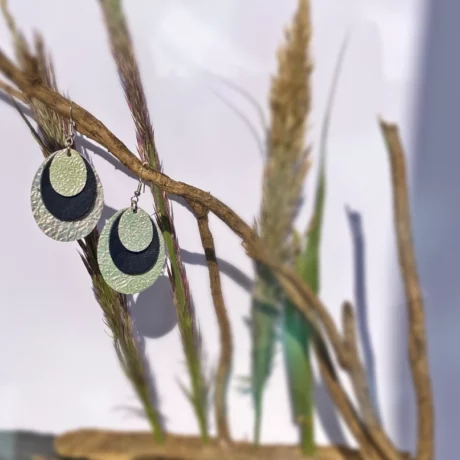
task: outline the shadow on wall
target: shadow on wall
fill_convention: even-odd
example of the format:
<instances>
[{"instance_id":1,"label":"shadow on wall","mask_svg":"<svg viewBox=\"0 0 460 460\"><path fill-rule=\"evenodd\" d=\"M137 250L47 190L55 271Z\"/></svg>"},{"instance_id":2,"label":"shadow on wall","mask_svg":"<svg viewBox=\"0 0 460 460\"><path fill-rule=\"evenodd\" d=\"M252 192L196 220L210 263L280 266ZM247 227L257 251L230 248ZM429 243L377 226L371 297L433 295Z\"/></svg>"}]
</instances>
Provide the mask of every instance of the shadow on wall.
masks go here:
<instances>
[{"instance_id":1,"label":"shadow on wall","mask_svg":"<svg viewBox=\"0 0 460 460\"><path fill-rule=\"evenodd\" d=\"M149 288L138 295L136 299L129 295L129 305L135 327L139 335L144 338L160 338L167 334L174 328L177 323L177 319L171 291L170 283L167 276L161 275L155 283ZM105 205L98 226L99 232L107 221L117 210Z\"/></svg>"},{"instance_id":2,"label":"shadow on wall","mask_svg":"<svg viewBox=\"0 0 460 460\"><path fill-rule=\"evenodd\" d=\"M346 213L351 232L353 253L354 289L354 302L356 310L356 317L364 361L364 365L367 376L370 396L378 419L381 418L379 406L375 362L370 331L369 330L368 320L369 314L367 299L366 274L366 242L361 213L352 210L346 206Z\"/></svg>"},{"instance_id":3,"label":"shadow on wall","mask_svg":"<svg viewBox=\"0 0 460 460\"><path fill-rule=\"evenodd\" d=\"M417 259L422 287L428 296L425 303L430 365L435 403L436 449L435 458L441 460L458 458L458 390L460 386L459 334L460 328L460 214L458 200L460 193L459 117L460 97L459 85L460 77L460 55L456 46L460 38L458 19L460 15L460 2L448 0L430 0L428 7L423 59L421 63L415 131L412 198L413 224ZM407 365L407 358L399 364L399 386L400 390L398 427L400 447L413 447L415 427L414 397ZM398 336L402 348L406 343L406 316L401 312L401 330Z\"/></svg>"}]
</instances>

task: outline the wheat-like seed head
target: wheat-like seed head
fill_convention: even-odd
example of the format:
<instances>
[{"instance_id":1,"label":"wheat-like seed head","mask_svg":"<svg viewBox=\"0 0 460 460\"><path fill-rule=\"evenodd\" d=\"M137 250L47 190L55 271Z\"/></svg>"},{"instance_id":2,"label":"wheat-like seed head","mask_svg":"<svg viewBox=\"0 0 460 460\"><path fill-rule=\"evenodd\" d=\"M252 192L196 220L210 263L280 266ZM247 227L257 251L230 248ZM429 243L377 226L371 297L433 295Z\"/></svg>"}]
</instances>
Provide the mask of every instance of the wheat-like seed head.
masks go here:
<instances>
[{"instance_id":1,"label":"wheat-like seed head","mask_svg":"<svg viewBox=\"0 0 460 460\"><path fill-rule=\"evenodd\" d=\"M263 181L263 199L260 220L261 235L269 246L278 261L286 262L292 259L291 239L295 217L300 203L303 184L310 165L309 150L306 146L305 139L308 117L311 107L311 82L312 64L310 59L309 50L311 35L311 20L308 0L301 0L292 24L285 32L286 41L278 52L278 68L277 73L272 80L270 98L271 125L267 144L268 152Z\"/></svg>"}]
</instances>

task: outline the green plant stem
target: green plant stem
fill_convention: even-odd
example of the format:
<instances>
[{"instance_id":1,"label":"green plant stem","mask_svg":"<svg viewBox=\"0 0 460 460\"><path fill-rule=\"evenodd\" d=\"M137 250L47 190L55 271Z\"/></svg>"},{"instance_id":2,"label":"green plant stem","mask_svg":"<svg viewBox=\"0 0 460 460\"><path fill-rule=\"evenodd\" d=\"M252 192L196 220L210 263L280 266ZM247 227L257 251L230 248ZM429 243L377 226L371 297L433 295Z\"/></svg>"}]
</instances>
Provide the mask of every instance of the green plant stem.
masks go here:
<instances>
[{"instance_id":1,"label":"green plant stem","mask_svg":"<svg viewBox=\"0 0 460 460\"><path fill-rule=\"evenodd\" d=\"M143 405L145 414L152 429L155 441L159 443L164 443L165 439L165 434L160 422L159 418L159 414L155 411L150 402L149 394L145 395L145 397L140 395L139 396Z\"/></svg>"},{"instance_id":2,"label":"green plant stem","mask_svg":"<svg viewBox=\"0 0 460 460\"><path fill-rule=\"evenodd\" d=\"M316 343L319 350L318 337L309 321L299 312L291 302L287 301L285 306L284 337L285 355L291 395L291 402L295 421L299 427L303 454L311 455L315 452L313 418L314 414L314 379L312 371L310 355L310 342ZM320 292L320 250L322 230L326 193L326 178L325 169L327 141L333 104L338 85L338 80L348 41L348 34L342 44L335 68L321 133L320 146L320 156L318 180L316 190L313 216L307 232L307 240L305 250L297 259L297 273L316 295Z\"/></svg>"},{"instance_id":3,"label":"green plant stem","mask_svg":"<svg viewBox=\"0 0 460 460\"><path fill-rule=\"evenodd\" d=\"M168 254L171 270L169 278L173 286L174 299L178 317L178 325L180 330L183 347L192 387L191 400L198 423L202 441L207 443L209 439L207 412L207 386L203 376L198 333L195 326L195 321L190 294L186 285L187 280L184 267L180 257L180 249L176 238L167 195L156 186L151 184L151 192L153 196L160 221L163 236ZM149 144L147 148L149 166L158 170L160 166L157 152L154 145Z\"/></svg>"},{"instance_id":4,"label":"green plant stem","mask_svg":"<svg viewBox=\"0 0 460 460\"><path fill-rule=\"evenodd\" d=\"M97 262L97 246L99 234L96 228L89 236L78 242L83 252L82 259L93 283L93 290L104 314L104 320L112 333L113 343L121 368L130 382L142 405L156 441L162 443L165 439L165 433L161 421L161 414L152 402L149 385L149 377L150 367L145 355L143 345L136 340L131 316L129 312L126 296L120 294L109 287L101 275Z\"/></svg>"},{"instance_id":5,"label":"green plant stem","mask_svg":"<svg viewBox=\"0 0 460 460\"><path fill-rule=\"evenodd\" d=\"M283 341L285 353L285 357L292 409L294 421L299 428L300 436L300 444L302 452L307 455L313 455L315 451L314 432L314 420L313 416L314 408L314 394L313 375L311 366L310 349L309 343L310 329L308 324L299 314L291 303L287 302L285 306L283 328L285 332Z\"/></svg>"},{"instance_id":6,"label":"green plant stem","mask_svg":"<svg viewBox=\"0 0 460 460\"><path fill-rule=\"evenodd\" d=\"M190 317L191 305L186 305L191 301L187 293L184 283L184 274L182 264L177 251L181 249L179 249L171 228L168 208L166 202L167 198L157 186L152 185L151 190L161 221L162 232L167 250L171 267L172 275L170 278L174 285L173 291L175 296L175 301L178 314L178 323L181 333L183 343L183 347L190 376L192 389L192 403L198 423L201 439L207 443L209 439L207 413L206 386L203 377L196 335L196 331L194 327L194 323ZM148 150L150 167L157 169L158 165L157 155L155 153L155 147L150 146Z\"/></svg>"},{"instance_id":7,"label":"green plant stem","mask_svg":"<svg viewBox=\"0 0 460 460\"><path fill-rule=\"evenodd\" d=\"M251 387L254 409L254 444L259 445L260 441L263 405L263 397L266 384L271 372L276 341L276 327L279 317L279 291L278 284L268 268L257 264L256 263L258 276L252 300L251 317L252 339L251 362Z\"/></svg>"},{"instance_id":8,"label":"green plant stem","mask_svg":"<svg viewBox=\"0 0 460 460\"><path fill-rule=\"evenodd\" d=\"M192 391L185 390L193 406L198 422L203 441L207 441L208 437L207 416L207 385L202 373L200 339L185 270L180 257L180 249L177 239L171 210L167 194L156 187L150 186L155 203L155 207L167 250L169 260L168 273L172 288L181 338L191 383ZM155 144L154 132L138 65L135 56L133 44L123 10L121 0L99 0L102 8L108 31L113 56L116 63L121 82L135 125L139 155L144 163L155 170L163 171Z\"/></svg>"}]
</instances>

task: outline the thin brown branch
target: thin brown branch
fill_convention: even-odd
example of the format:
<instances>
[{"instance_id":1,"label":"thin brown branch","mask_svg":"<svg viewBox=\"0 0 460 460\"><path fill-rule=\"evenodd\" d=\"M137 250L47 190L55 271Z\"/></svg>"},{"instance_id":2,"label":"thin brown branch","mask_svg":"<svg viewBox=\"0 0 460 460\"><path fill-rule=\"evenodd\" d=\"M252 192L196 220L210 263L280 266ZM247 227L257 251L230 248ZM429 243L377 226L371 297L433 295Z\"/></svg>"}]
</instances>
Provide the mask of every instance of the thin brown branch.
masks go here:
<instances>
[{"instance_id":1,"label":"thin brown branch","mask_svg":"<svg viewBox=\"0 0 460 460\"><path fill-rule=\"evenodd\" d=\"M356 323L352 307L349 302L345 302L343 306L342 316L344 333L344 346L347 356L345 368L349 375L353 386L354 392L357 398L362 418L371 433L373 438L377 439L387 458L393 460L398 460L400 455L388 437L382 429L377 419L373 405L370 397L367 378L365 371L359 356L357 331L356 330Z\"/></svg>"},{"instance_id":2,"label":"thin brown branch","mask_svg":"<svg viewBox=\"0 0 460 460\"><path fill-rule=\"evenodd\" d=\"M319 345L320 341L317 340L313 342L313 346L318 363L322 379L325 382L331 397L350 430L358 442L365 460L378 460L386 457L381 457L374 445L365 426L360 419L359 415L347 396L342 387L338 377L324 361L322 358L323 354L320 349Z\"/></svg>"},{"instance_id":3,"label":"thin brown branch","mask_svg":"<svg viewBox=\"0 0 460 460\"><path fill-rule=\"evenodd\" d=\"M79 132L103 146L116 157L119 161L136 175L148 182L151 182L171 194L184 197L185 199L195 201L203 205L226 223L239 236L248 243L257 238L250 226L245 223L236 213L209 193L187 184L173 180L164 174L151 168L145 167L139 159L99 120L75 102L72 102L72 117L77 124ZM4 76L16 84L25 95L32 97L42 102L63 116L69 118L71 101L42 84L38 79L30 77L17 68L1 50L0 52L0 70Z\"/></svg>"},{"instance_id":4,"label":"thin brown branch","mask_svg":"<svg viewBox=\"0 0 460 460\"><path fill-rule=\"evenodd\" d=\"M359 353L357 339L356 322L352 305L348 302L344 302L342 309L342 319L344 338L344 346L347 356L346 369L349 373L355 392L364 422L370 426L375 426L379 425L372 402L370 397L366 374L359 357Z\"/></svg>"},{"instance_id":5,"label":"thin brown branch","mask_svg":"<svg viewBox=\"0 0 460 460\"><path fill-rule=\"evenodd\" d=\"M408 343L410 364L417 400L417 414L418 434L416 454L417 460L432 460L434 455L434 412L430 374L427 352L427 345L424 308L422 298L422 293L417 272L412 236L406 168L404 151L397 126L379 119L381 130L386 143L389 156L393 189L393 203L399 262L403 279L409 320Z\"/></svg>"},{"instance_id":6,"label":"thin brown branch","mask_svg":"<svg viewBox=\"0 0 460 460\"><path fill-rule=\"evenodd\" d=\"M223 296L219 268L217 260L213 236L209 226L208 210L199 204L192 202L188 202L194 211L197 220L201 240L207 262L212 297L217 318L220 334L220 354L215 381L214 401L217 430L219 438L225 441L231 441L231 435L228 423L226 397L232 364L233 347L230 322Z\"/></svg>"}]
</instances>

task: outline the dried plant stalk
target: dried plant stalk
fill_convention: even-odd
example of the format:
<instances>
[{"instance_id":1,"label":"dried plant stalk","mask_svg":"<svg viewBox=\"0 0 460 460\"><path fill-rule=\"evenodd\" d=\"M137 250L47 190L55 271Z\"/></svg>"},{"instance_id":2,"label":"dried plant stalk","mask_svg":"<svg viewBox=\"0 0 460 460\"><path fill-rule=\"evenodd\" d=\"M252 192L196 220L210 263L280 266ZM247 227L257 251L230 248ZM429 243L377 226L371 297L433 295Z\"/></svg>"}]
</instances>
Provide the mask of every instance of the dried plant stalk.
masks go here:
<instances>
[{"instance_id":1,"label":"dried plant stalk","mask_svg":"<svg viewBox=\"0 0 460 460\"><path fill-rule=\"evenodd\" d=\"M291 408L295 425L299 426L301 447L304 454L311 455L315 454L314 423L314 379L310 354L310 340L313 328L289 301L284 301L283 330L283 344L287 376L290 394ZM272 93L277 89L281 92L287 84L287 91L295 84L311 98L309 85L312 68L309 53L312 26L311 22L310 1L299 1L299 8L291 29L287 34L287 42L280 52L278 84L273 84ZM314 224L308 234L307 243L301 242L300 254L295 254L291 261L305 281L315 293L319 293L320 261L320 241L325 192L324 154L321 150L319 178L316 194L314 216ZM299 145L292 150L299 152L305 151L305 140L299 133L298 138ZM288 132L285 132L283 138L285 142L290 140ZM292 104L296 102L295 93L288 101ZM300 196L300 190L295 188L294 193ZM290 245L295 250L297 241Z\"/></svg>"},{"instance_id":2,"label":"dried plant stalk","mask_svg":"<svg viewBox=\"0 0 460 460\"><path fill-rule=\"evenodd\" d=\"M362 420L372 433L372 436L377 440L379 447L383 446L383 451L386 459L393 460L400 460L400 455L389 438L383 430L379 422L370 396L367 376L363 365L359 356L356 326L356 322L351 304L345 301L342 311L342 319L344 334L344 347L347 357L343 367L348 373L350 377L358 403Z\"/></svg>"},{"instance_id":3,"label":"dried plant stalk","mask_svg":"<svg viewBox=\"0 0 460 460\"><path fill-rule=\"evenodd\" d=\"M224 300L221 283L219 268L216 256L214 241L209 225L208 211L198 203L189 202L196 216L201 240L207 262L212 297L220 331L220 356L215 379L214 402L215 416L217 428L217 434L219 438L225 441L231 441L230 429L228 425L227 408L227 403L226 399L232 364L233 345L230 322Z\"/></svg>"},{"instance_id":4,"label":"dried plant stalk","mask_svg":"<svg viewBox=\"0 0 460 460\"><path fill-rule=\"evenodd\" d=\"M192 404L197 418L201 435L204 441L208 439L208 385L203 374L203 359L201 347L201 337L198 328L185 269L180 256L180 249L172 217L172 212L167 194L153 184L151 188L154 198L157 215L164 238L170 264L168 272L172 287L174 303L176 307L179 328L191 383L191 391L187 393ZM109 36L112 52L129 107L135 124L139 154L142 160L158 171L162 170L157 150L155 144L154 133L139 70L134 53L132 42L122 9L121 0L100 0Z\"/></svg>"},{"instance_id":5,"label":"dried plant stalk","mask_svg":"<svg viewBox=\"0 0 460 460\"><path fill-rule=\"evenodd\" d=\"M349 302L345 302L342 309L342 318L344 338L344 345L348 354L347 367L350 371L353 384L362 416L365 423L374 426L379 425L377 417L370 396L365 370L359 359L358 340L356 326L356 322L352 306Z\"/></svg>"},{"instance_id":6,"label":"dried plant stalk","mask_svg":"<svg viewBox=\"0 0 460 460\"><path fill-rule=\"evenodd\" d=\"M397 126L380 120L380 127L387 147L390 163L392 183L394 216L398 249L399 262L403 279L407 305L409 330L408 339L409 357L417 401L417 428L418 432L416 458L418 460L431 460L434 455L434 412L429 365L428 360L424 310L422 292L418 277L413 246L405 158L404 151Z\"/></svg>"},{"instance_id":7,"label":"dried plant stalk","mask_svg":"<svg viewBox=\"0 0 460 460\"><path fill-rule=\"evenodd\" d=\"M17 61L19 65L24 71L41 79L45 85L56 91L58 90L53 65L51 60L45 51L43 41L39 34L35 34L34 39L35 48L33 53L23 34L18 28L15 21L8 8L8 4L7 0L0 0L0 5L3 15L13 39L14 49ZM60 146L64 145L65 137L64 127L65 119L54 111L39 101L28 98L24 98L32 112L33 117L37 122L40 134L43 141L48 147L48 151L43 151L45 157L51 152L58 150Z\"/></svg>"},{"instance_id":8,"label":"dried plant stalk","mask_svg":"<svg viewBox=\"0 0 460 460\"><path fill-rule=\"evenodd\" d=\"M260 221L260 235L272 252L274 259L283 262L292 261L293 257L292 241L293 223L297 213L304 181L310 165L308 151L305 147L305 133L311 105L311 95L310 82L312 67L309 55L309 45L311 37L311 25L309 0L299 0L298 8L294 16L292 26L286 30L286 41L278 53L278 71L272 81L270 99L271 126L269 131L267 159L264 172L263 193Z\"/></svg>"},{"instance_id":9,"label":"dried plant stalk","mask_svg":"<svg viewBox=\"0 0 460 460\"><path fill-rule=\"evenodd\" d=\"M270 99L271 124L267 141L268 150L263 179L263 195L259 223L260 234L277 261L281 263L292 262L294 255L292 249L292 239L294 221L299 205L303 183L309 166L308 151L304 145L305 130L310 106L310 89L309 80L312 68L308 53L311 30L308 0L300 0L292 25L286 32L286 43L279 49L277 74L272 81ZM251 316L252 340L251 386L255 415L254 438L256 445L260 440L264 388L271 372L275 345L276 327L279 320L281 292L277 282L271 271L261 265L256 265L257 275L253 295ZM305 419L303 424L310 432L311 423ZM297 391L292 391L297 401Z\"/></svg>"},{"instance_id":10,"label":"dried plant stalk","mask_svg":"<svg viewBox=\"0 0 460 460\"><path fill-rule=\"evenodd\" d=\"M313 424L314 398L314 379L310 356L310 342L317 340L314 328L309 323L298 311L293 304L287 300L284 311L284 345L288 378L291 394L292 407L295 419L301 430L301 441L304 454L314 454L314 428ZM317 296L320 291L320 272L321 268L320 257L323 219L326 197L326 159L327 141L332 110L340 73L348 41L347 37L343 42L334 72L333 79L321 131L321 136L319 148L319 161L318 176L314 200L314 208L310 223L305 234L306 243L298 236L299 253L295 261L295 268L300 276ZM327 354L320 359L326 362L330 361L326 348L318 345L316 349Z\"/></svg>"},{"instance_id":11,"label":"dried plant stalk","mask_svg":"<svg viewBox=\"0 0 460 460\"><path fill-rule=\"evenodd\" d=\"M94 229L85 239L77 241L82 251L81 258L92 280L94 294L104 314L104 320L112 333L113 342L121 367L130 381L142 404L147 417L158 441L162 441L164 437L160 414L152 402L152 390L149 383L152 379L150 369L140 340L136 340L128 307L127 297L118 293L110 288L103 279L100 273L97 261L97 246L99 235L98 229ZM35 54L32 53L27 42L18 30L14 20L8 9L7 0L1 0L0 7L9 27L15 46L15 50L18 61L25 71L34 70L34 78L58 93L56 78L51 59L46 53L43 39L39 34L35 34ZM11 90L7 85L6 89L9 94L25 102L29 107L38 126L39 132L34 134L46 158L50 153L65 148L65 142L64 117L45 104L33 98L25 97L20 93Z\"/></svg>"}]
</instances>

